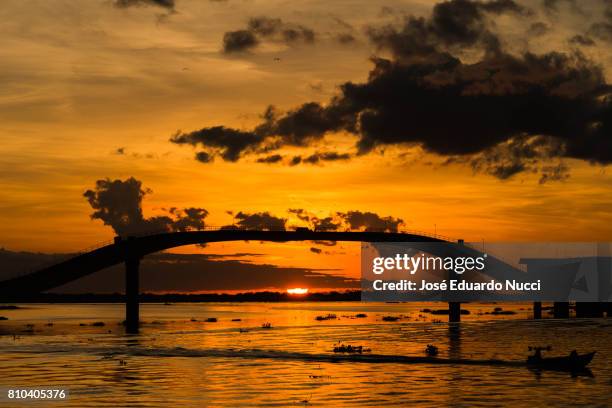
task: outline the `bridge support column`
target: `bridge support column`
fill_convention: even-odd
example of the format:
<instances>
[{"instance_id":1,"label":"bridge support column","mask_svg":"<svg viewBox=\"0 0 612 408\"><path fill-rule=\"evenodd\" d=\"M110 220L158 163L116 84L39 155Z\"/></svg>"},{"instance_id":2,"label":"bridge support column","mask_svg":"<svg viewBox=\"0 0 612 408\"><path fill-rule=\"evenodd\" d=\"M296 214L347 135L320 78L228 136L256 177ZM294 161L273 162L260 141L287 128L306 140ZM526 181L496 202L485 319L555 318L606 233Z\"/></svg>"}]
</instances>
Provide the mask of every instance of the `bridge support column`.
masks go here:
<instances>
[{"instance_id":1,"label":"bridge support column","mask_svg":"<svg viewBox=\"0 0 612 408\"><path fill-rule=\"evenodd\" d=\"M605 304L597 302L576 302L576 317L582 318L599 317L603 317L604 308Z\"/></svg>"},{"instance_id":2,"label":"bridge support column","mask_svg":"<svg viewBox=\"0 0 612 408\"><path fill-rule=\"evenodd\" d=\"M126 332L131 333L137 333L139 326L139 267L140 259L137 257L128 257L125 262L126 271L125 272L125 294L126 298L125 313L125 322Z\"/></svg>"},{"instance_id":3,"label":"bridge support column","mask_svg":"<svg viewBox=\"0 0 612 408\"><path fill-rule=\"evenodd\" d=\"M461 303L459 302L449 302L449 322L460 322L461 318Z\"/></svg>"},{"instance_id":4,"label":"bridge support column","mask_svg":"<svg viewBox=\"0 0 612 408\"><path fill-rule=\"evenodd\" d=\"M542 303L540 302L534 302L533 305L533 319L542 319Z\"/></svg>"},{"instance_id":5,"label":"bridge support column","mask_svg":"<svg viewBox=\"0 0 612 408\"><path fill-rule=\"evenodd\" d=\"M449 322L460 322L461 320L461 303L459 302L449 302ZM464 244L464 240L460 238L457 242L459 246L463 246Z\"/></svg>"},{"instance_id":6,"label":"bridge support column","mask_svg":"<svg viewBox=\"0 0 612 408\"><path fill-rule=\"evenodd\" d=\"M554 318L569 318L569 302L554 302L553 309L553 314Z\"/></svg>"}]
</instances>

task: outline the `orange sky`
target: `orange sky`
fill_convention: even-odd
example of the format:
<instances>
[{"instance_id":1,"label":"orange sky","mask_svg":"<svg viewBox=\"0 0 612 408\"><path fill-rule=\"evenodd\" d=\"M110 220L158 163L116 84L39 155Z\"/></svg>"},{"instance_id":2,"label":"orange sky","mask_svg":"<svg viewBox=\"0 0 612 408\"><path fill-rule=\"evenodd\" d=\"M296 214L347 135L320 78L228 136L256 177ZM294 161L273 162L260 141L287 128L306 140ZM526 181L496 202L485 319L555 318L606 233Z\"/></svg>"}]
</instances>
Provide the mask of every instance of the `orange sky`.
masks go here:
<instances>
[{"instance_id":1,"label":"orange sky","mask_svg":"<svg viewBox=\"0 0 612 408\"><path fill-rule=\"evenodd\" d=\"M162 207L205 207L209 212L208 225L224 225L232 222L226 211L263 211L289 218L291 226L300 224L286 209L303 207L323 217L336 211L360 210L403 218L408 229L430 231L471 241L594 241L611 239L612 178L607 167L567 158L572 177L562 182L538 184L538 174L522 173L503 181L460 164L441 166L444 158L423 151L417 146L392 146L379 153L318 165L285 166L256 163L253 156L235 163L219 161L207 164L194 161L194 148L168 143L177 130L189 131L219 124L244 129L253 127L269 103L284 111L307 101L327 102L336 92L338 83L366 80L371 64L368 58L378 52L363 35L365 24L399 23L403 14L428 15L432 1L389 1L384 4L396 14L388 15L377 2L359 1L334 2L232 1L225 2L178 0L174 14L152 5L118 9L109 1L5 0L0 11L0 80L3 84L0 101L0 245L6 249L49 252L72 251L114 237L111 229L90 218L91 208L81 194L99 179L135 177L153 191L143 202L145 216L159 214ZM268 256L252 260L293 267L338 268L354 277L358 267L358 246L346 244L325 248L330 254L313 254L310 243L282 244L213 244L204 249L182 247L183 252L203 251L212 253L259 252ZM553 28L546 35L526 37L527 20L501 16L495 26L510 49L519 52L569 51L567 36L577 32L600 11L594 4L582 16L564 7L554 16L538 9L538 18ZM254 51L236 56L220 53L222 33L244 27L248 17L266 15L314 28L318 35L316 43L292 45L266 40ZM355 135L331 134L315 146L284 148L284 154L309 153L328 148L353 148ZM608 44L599 44L582 51L602 66L609 81L612 58ZM332 39L349 29L358 40L347 47ZM113 153L123 146L125 155Z\"/></svg>"}]
</instances>

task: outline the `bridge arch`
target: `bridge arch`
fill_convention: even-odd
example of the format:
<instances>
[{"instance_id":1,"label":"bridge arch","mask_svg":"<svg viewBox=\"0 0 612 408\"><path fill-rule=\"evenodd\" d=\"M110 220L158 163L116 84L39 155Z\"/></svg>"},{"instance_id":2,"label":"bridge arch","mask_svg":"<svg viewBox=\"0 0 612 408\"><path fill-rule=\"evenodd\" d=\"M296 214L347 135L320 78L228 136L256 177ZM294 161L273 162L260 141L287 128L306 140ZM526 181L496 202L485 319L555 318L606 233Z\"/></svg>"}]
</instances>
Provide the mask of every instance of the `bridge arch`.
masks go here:
<instances>
[{"instance_id":1,"label":"bridge arch","mask_svg":"<svg viewBox=\"0 0 612 408\"><path fill-rule=\"evenodd\" d=\"M398 232L350 231L314 231L306 229L298 229L293 231L228 229L175 232L167 232L135 237L121 238L117 237L113 243L75 256L67 260L26 275L0 282L0 295L33 294L49 290L117 264L124 263L126 267L126 326L134 332L138 328L139 262L146 255L180 246L205 243L235 241L269 241L274 242L307 241L383 242L408 242L416 244L446 243L445 252L480 253L475 249L463 246L463 241L450 242L442 238L418 234ZM450 304L449 320L458 322L460 314L459 304L455 302Z\"/></svg>"}]
</instances>

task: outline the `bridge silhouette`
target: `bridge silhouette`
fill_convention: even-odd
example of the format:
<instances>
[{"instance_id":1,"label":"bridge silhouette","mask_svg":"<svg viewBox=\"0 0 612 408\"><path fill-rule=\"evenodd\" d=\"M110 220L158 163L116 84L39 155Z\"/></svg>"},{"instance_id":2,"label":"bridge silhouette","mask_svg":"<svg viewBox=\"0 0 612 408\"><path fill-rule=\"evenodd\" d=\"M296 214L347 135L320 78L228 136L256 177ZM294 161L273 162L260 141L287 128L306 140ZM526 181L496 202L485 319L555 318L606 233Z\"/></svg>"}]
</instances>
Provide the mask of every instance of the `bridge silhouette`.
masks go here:
<instances>
[{"instance_id":1,"label":"bridge silhouette","mask_svg":"<svg viewBox=\"0 0 612 408\"><path fill-rule=\"evenodd\" d=\"M52 289L119 263L125 263L126 330L133 332L138 331L139 317L139 265L142 258L146 255L180 246L229 241L265 241L278 242L303 241L392 242L430 243L446 243L450 249L475 253L479 251L463 245L463 240L451 241L450 238L418 232L366 231L321 231L299 228L292 230L279 230L269 229L253 230L231 226L222 228L174 232L163 232L146 235L123 237L116 237L113 242L90 250L58 263L40 269L28 274L0 282L0 295L32 295ZM449 321L460 321L460 304L456 302L449 302Z\"/></svg>"}]
</instances>

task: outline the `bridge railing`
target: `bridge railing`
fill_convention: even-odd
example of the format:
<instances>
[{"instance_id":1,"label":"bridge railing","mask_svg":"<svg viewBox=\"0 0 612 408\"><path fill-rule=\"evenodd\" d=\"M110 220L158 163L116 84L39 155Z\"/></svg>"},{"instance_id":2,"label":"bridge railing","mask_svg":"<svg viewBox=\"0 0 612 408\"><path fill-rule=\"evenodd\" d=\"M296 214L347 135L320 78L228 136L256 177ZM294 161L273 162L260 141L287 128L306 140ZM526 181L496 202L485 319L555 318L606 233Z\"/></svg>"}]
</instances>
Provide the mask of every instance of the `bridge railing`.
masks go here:
<instances>
[{"instance_id":1,"label":"bridge railing","mask_svg":"<svg viewBox=\"0 0 612 408\"><path fill-rule=\"evenodd\" d=\"M180 231L170 231L166 229L161 229L145 231L132 234L129 236L138 237L143 237L172 232L186 232L209 231L280 231L299 231L305 227L298 226L284 227L280 227L276 225L262 225L255 227L249 227L238 225L224 225L222 226L207 226L195 229L188 229ZM367 232L390 233L395 233L419 235L451 242L457 242L457 239L449 236L421 230L409 229L376 228L354 229L347 228L343 229L312 229L308 228L308 231L317 232ZM98 248L95 245L93 249Z\"/></svg>"},{"instance_id":2,"label":"bridge railing","mask_svg":"<svg viewBox=\"0 0 612 408\"><path fill-rule=\"evenodd\" d=\"M45 261L37 263L31 266L21 269L17 275L16 273L14 277L23 276L46 268L72 258L75 256L81 255L87 253L114 243L114 239L110 240L101 241L97 243L73 252L52 256L53 259L46 259Z\"/></svg>"}]
</instances>

